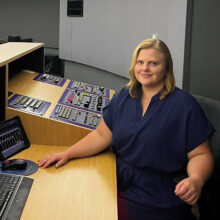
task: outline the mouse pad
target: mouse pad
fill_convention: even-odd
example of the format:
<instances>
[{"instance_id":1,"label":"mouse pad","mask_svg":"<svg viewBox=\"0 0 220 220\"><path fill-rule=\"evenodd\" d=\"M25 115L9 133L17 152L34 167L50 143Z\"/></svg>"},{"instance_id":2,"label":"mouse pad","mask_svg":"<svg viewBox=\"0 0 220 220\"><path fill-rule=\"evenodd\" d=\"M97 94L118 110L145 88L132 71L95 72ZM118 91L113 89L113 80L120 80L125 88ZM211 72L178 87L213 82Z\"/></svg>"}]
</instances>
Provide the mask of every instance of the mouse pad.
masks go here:
<instances>
[{"instance_id":1,"label":"mouse pad","mask_svg":"<svg viewBox=\"0 0 220 220\"><path fill-rule=\"evenodd\" d=\"M0 172L3 173L14 174L18 175L22 175L26 176L30 175L34 173L38 170L38 165L34 162L29 160L25 160L27 164L26 168L21 170L9 170L3 171L1 167L2 165L0 162Z\"/></svg>"}]
</instances>

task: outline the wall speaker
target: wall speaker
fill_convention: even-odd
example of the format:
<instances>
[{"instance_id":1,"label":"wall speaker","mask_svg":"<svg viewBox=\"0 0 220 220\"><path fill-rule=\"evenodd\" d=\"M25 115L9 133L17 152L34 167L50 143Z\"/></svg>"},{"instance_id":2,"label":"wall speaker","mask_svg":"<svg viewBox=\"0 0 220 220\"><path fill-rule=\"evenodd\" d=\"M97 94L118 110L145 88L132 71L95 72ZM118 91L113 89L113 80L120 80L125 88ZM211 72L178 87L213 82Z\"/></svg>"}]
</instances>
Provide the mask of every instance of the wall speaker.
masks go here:
<instances>
[{"instance_id":1,"label":"wall speaker","mask_svg":"<svg viewBox=\"0 0 220 220\"><path fill-rule=\"evenodd\" d=\"M78 17L83 17L83 0L68 0L67 7L67 16Z\"/></svg>"}]
</instances>

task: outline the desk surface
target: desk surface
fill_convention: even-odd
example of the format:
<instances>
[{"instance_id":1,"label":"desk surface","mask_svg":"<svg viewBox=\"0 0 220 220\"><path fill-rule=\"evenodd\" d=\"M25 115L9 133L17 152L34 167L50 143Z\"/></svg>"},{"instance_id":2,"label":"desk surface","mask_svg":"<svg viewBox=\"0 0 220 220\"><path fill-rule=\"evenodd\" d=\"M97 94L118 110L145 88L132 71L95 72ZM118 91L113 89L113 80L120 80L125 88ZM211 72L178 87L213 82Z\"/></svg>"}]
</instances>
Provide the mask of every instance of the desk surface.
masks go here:
<instances>
[{"instance_id":1,"label":"desk surface","mask_svg":"<svg viewBox=\"0 0 220 220\"><path fill-rule=\"evenodd\" d=\"M106 220L117 220L117 202L116 175L115 158L112 152L109 150L92 157L73 160L61 168L57 169L53 166L46 169L39 168L37 172L31 175L34 180L29 196L22 214L21 220L33 220L37 219L44 220ZM35 145L31 145L31 147L17 154L14 158L23 158L37 162L38 159L48 154L64 150L67 147L61 146Z\"/></svg>"}]
</instances>

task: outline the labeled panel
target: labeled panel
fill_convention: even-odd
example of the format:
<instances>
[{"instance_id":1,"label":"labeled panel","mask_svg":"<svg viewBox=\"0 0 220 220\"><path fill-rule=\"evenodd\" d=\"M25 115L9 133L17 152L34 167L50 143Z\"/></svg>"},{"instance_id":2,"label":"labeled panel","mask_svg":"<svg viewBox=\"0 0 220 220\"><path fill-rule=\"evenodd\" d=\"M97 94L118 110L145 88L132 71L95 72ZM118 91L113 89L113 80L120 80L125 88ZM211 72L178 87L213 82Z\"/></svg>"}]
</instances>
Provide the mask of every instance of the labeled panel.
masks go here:
<instances>
[{"instance_id":1,"label":"labeled panel","mask_svg":"<svg viewBox=\"0 0 220 220\"><path fill-rule=\"evenodd\" d=\"M55 76L48 74L40 74L40 73L32 80L34 80L50 84L62 87L66 81L66 79L61 77Z\"/></svg>"},{"instance_id":2,"label":"labeled panel","mask_svg":"<svg viewBox=\"0 0 220 220\"><path fill-rule=\"evenodd\" d=\"M61 104L71 106L77 108L82 109L93 112L102 114L102 110L105 106L109 104L109 99L102 97L104 96L99 96L84 92L77 90L70 89L66 89L63 94L58 103Z\"/></svg>"},{"instance_id":3,"label":"labeled panel","mask_svg":"<svg viewBox=\"0 0 220 220\"><path fill-rule=\"evenodd\" d=\"M49 102L37 99L26 96L21 95L17 94L13 95L8 101L8 106L12 108L27 112L38 115L44 115L47 110L49 107L51 103Z\"/></svg>"},{"instance_id":4,"label":"labeled panel","mask_svg":"<svg viewBox=\"0 0 220 220\"><path fill-rule=\"evenodd\" d=\"M110 89L94 85L89 84L82 82L75 81L71 80L67 87L67 88L74 89L81 91L82 91L93 94L106 97L109 98L110 96Z\"/></svg>"},{"instance_id":5,"label":"labeled panel","mask_svg":"<svg viewBox=\"0 0 220 220\"><path fill-rule=\"evenodd\" d=\"M72 124L78 125L84 127L91 129L95 129L98 125L99 124L102 117L102 115L91 112L86 111L79 109L66 106L58 104L59 105L56 105L50 117L51 118L62 121Z\"/></svg>"}]
</instances>

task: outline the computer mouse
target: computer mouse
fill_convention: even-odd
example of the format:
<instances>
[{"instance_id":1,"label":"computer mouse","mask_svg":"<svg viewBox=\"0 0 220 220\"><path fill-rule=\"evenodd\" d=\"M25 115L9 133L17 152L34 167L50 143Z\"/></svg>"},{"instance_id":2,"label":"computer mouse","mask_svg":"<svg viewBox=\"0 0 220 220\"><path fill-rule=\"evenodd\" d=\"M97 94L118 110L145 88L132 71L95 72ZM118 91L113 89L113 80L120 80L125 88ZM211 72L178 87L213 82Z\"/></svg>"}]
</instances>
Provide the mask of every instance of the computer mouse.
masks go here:
<instances>
[{"instance_id":1,"label":"computer mouse","mask_svg":"<svg viewBox=\"0 0 220 220\"><path fill-rule=\"evenodd\" d=\"M26 168L27 164L27 162L25 160L21 159L10 159L12 160L7 160L3 162L2 163L2 170L21 170Z\"/></svg>"}]
</instances>

